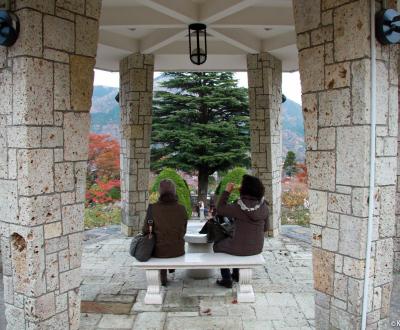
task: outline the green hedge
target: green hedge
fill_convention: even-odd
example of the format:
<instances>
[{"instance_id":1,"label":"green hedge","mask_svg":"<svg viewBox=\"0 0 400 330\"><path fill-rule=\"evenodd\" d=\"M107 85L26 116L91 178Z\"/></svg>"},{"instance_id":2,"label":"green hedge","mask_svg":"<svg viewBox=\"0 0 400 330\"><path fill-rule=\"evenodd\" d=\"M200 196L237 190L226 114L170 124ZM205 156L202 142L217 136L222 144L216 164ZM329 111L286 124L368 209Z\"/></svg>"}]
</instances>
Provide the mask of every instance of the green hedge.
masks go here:
<instances>
[{"instance_id":1,"label":"green hedge","mask_svg":"<svg viewBox=\"0 0 400 330\"><path fill-rule=\"evenodd\" d=\"M216 194L219 200L219 198L223 191L225 191L225 190L227 183L232 182L237 186L237 188L240 186L242 179L243 175L247 174L247 173L246 169L240 167L236 167L227 173L222 179L216 190ZM239 198L239 189L234 189L230 195L229 202L233 202Z\"/></svg>"},{"instance_id":2,"label":"green hedge","mask_svg":"<svg viewBox=\"0 0 400 330\"><path fill-rule=\"evenodd\" d=\"M190 198L190 191L186 182L176 171L170 168L166 168L162 170L155 180L151 190L152 193L158 192L160 182L165 179L168 179L174 182L176 186L176 190L178 198L178 202L186 208L189 219L192 214L192 210Z\"/></svg>"}]
</instances>

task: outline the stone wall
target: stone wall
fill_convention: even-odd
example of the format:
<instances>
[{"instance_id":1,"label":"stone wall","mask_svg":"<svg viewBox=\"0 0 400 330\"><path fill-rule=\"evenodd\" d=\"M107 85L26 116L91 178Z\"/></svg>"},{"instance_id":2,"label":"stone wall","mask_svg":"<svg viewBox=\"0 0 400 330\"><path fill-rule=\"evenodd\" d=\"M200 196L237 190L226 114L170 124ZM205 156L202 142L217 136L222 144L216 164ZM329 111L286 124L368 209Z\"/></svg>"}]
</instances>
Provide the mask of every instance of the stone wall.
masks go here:
<instances>
[{"instance_id":1,"label":"stone wall","mask_svg":"<svg viewBox=\"0 0 400 330\"><path fill-rule=\"evenodd\" d=\"M151 135L154 59L154 55L133 54L123 59L120 63L120 95L121 117L121 185L122 207L122 221L121 228L123 233L128 236L132 236L139 231L144 222L149 195L150 155L150 141Z\"/></svg>"},{"instance_id":2,"label":"stone wall","mask_svg":"<svg viewBox=\"0 0 400 330\"><path fill-rule=\"evenodd\" d=\"M316 327L320 329L355 329L360 327L364 278L368 211L370 139L370 8L370 1L294 0L294 9L302 88L302 99L307 149L306 157L309 176L311 224L313 235L313 250L314 284L316 291ZM398 59L397 46L382 46L377 43L377 117L375 203L371 276L369 299L368 320L369 328L387 328L393 265L393 237L395 233L395 207L398 124L398 76L397 67Z\"/></svg>"},{"instance_id":3,"label":"stone wall","mask_svg":"<svg viewBox=\"0 0 400 330\"><path fill-rule=\"evenodd\" d=\"M1 249L3 253L3 267L6 314L9 329L79 329L80 299L79 295L84 203L85 199L86 173L91 100L101 1L25 0L14 0L13 5L21 23L21 34L15 45L9 48L0 47L0 215Z\"/></svg>"},{"instance_id":4,"label":"stone wall","mask_svg":"<svg viewBox=\"0 0 400 330\"><path fill-rule=\"evenodd\" d=\"M270 212L268 232L269 236L275 236L279 234L279 230L281 218L281 184L282 162L281 107L282 94L281 90L282 80L282 65L280 60L267 53L248 55L247 59L250 120L252 170L254 175L260 178L265 186L265 197L269 204Z\"/></svg>"}]
</instances>

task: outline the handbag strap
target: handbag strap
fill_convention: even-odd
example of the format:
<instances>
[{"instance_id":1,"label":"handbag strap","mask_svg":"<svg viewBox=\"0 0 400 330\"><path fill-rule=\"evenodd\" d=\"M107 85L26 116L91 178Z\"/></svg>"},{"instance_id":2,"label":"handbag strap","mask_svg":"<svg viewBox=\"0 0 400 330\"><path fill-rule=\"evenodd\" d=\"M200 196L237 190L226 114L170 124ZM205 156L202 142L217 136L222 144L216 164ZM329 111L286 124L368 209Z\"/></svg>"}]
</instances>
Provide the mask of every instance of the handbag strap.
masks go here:
<instances>
[{"instance_id":1,"label":"handbag strap","mask_svg":"<svg viewBox=\"0 0 400 330\"><path fill-rule=\"evenodd\" d=\"M154 222L152 212L153 214L152 209L152 204L149 204L148 213L148 217L147 222L149 229L149 237L151 238L153 231L153 226Z\"/></svg>"}]
</instances>

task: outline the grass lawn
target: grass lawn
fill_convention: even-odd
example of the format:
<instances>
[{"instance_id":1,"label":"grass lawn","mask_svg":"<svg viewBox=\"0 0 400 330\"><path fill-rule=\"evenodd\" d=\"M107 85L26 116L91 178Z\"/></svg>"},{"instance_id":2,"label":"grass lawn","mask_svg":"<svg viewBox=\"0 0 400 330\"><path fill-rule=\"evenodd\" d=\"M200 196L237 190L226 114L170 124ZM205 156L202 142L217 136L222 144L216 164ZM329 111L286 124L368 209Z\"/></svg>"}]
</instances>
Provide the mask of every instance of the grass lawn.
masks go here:
<instances>
[{"instance_id":1,"label":"grass lawn","mask_svg":"<svg viewBox=\"0 0 400 330\"><path fill-rule=\"evenodd\" d=\"M117 224L121 223L121 208L115 205L110 205L98 204L93 206L87 207L85 210L84 223L85 229L90 229L110 225Z\"/></svg>"},{"instance_id":2,"label":"grass lawn","mask_svg":"<svg viewBox=\"0 0 400 330\"><path fill-rule=\"evenodd\" d=\"M284 226L284 224L293 225L298 225L306 227L309 227L310 223L310 215L309 210L302 207L287 208L283 206L282 207L282 218L281 222Z\"/></svg>"}]
</instances>

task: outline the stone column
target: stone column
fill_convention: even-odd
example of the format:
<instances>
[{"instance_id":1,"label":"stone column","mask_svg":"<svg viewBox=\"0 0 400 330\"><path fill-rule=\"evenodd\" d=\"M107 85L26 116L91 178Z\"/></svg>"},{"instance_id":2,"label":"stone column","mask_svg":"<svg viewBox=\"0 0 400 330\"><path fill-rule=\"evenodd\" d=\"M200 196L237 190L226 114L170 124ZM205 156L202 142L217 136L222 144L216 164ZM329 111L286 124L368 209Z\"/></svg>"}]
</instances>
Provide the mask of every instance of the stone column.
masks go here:
<instances>
[{"instance_id":1,"label":"stone column","mask_svg":"<svg viewBox=\"0 0 400 330\"><path fill-rule=\"evenodd\" d=\"M126 236L131 236L138 232L143 224L145 217L149 194L150 156L150 141L151 135L154 59L154 55L133 54L123 59L120 63L120 95L121 117L121 183L122 205L122 217L121 230Z\"/></svg>"},{"instance_id":2,"label":"stone column","mask_svg":"<svg viewBox=\"0 0 400 330\"><path fill-rule=\"evenodd\" d=\"M260 178L265 186L265 197L269 204L270 212L269 225L268 232L269 236L275 236L279 234L281 215L281 188L282 154L281 113L281 106L282 94L281 90L282 80L282 65L280 60L267 53L247 55L248 76L251 144L251 150L252 170L254 175Z\"/></svg>"},{"instance_id":3,"label":"stone column","mask_svg":"<svg viewBox=\"0 0 400 330\"><path fill-rule=\"evenodd\" d=\"M83 214L84 210L89 127L94 65L97 47L98 25L101 1L64 1L44 0L38 1L14 0L13 8L20 19L22 33L15 45L9 48L0 47L0 215L1 248L3 252L4 298L7 329L78 329L80 317L80 271L82 248Z\"/></svg>"},{"instance_id":4,"label":"stone column","mask_svg":"<svg viewBox=\"0 0 400 330\"><path fill-rule=\"evenodd\" d=\"M398 165L397 168L397 175L396 198L396 233L394 241L394 272L400 272L400 166ZM398 152L400 148L399 149L400 142L400 133L399 131L398 139ZM400 156L399 152L398 153L397 158L398 160L396 164L400 164ZM400 111L400 99L399 101L399 113ZM400 87L399 89L399 96L400 94ZM400 120L400 115L399 118Z\"/></svg>"},{"instance_id":5,"label":"stone column","mask_svg":"<svg viewBox=\"0 0 400 330\"><path fill-rule=\"evenodd\" d=\"M313 254L314 286L316 290L316 329L358 329L361 324L363 289L365 269L370 165L370 97L371 75L370 28L370 1L297 0L293 2L302 88L302 102L305 124L307 152L306 156L309 177L311 224L313 235ZM388 329L388 316L392 281L393 259L393 237L395 233L395 219L396 165L398 126L398 76L397 67L398 59L397 46L381 46L377 41L377 117L375 201L373 240L368 311L368 329Z\"/></svg>"}]
</instances>

